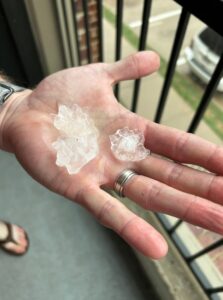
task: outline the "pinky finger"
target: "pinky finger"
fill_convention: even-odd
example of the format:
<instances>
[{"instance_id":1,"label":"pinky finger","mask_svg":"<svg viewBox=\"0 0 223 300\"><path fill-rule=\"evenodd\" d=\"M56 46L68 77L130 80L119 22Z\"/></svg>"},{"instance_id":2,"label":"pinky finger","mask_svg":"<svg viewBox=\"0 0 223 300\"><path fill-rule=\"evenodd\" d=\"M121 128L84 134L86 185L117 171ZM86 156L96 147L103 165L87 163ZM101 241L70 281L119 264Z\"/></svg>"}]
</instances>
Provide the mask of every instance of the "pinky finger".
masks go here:
<instances>
[{"instance_id":1,"label":"pinky finger","mask_svg":"<svg viewBox=\"0 0 223 300\"><path fill-rule=\"evenodd\" d=\"M166 255L168 250L168 247L166 242L159 232L154 229L151 225L128 209L119 201L115 198L110 195L97 187L92 187L85 190L82 195L82 204L105 226L110 228L120 235L128 244L135 248L142 253L147 256L154 259L158 259Z\"/></svg>"}]
</instances>

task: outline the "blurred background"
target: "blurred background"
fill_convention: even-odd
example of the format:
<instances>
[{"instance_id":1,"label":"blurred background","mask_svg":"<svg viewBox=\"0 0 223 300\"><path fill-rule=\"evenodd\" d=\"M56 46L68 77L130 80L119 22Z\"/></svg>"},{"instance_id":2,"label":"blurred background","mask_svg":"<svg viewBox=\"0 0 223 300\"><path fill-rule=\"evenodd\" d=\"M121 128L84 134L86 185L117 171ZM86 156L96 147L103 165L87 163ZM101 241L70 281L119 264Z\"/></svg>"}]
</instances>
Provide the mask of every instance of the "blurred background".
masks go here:
<instances>
[{"instance_id":1,"label":"blurred background","mask_svg":"<svg viewBox=\"0 0 223 300\"><path fill-rule=\"evenodd\" d=\"M0 34L1 38L0 69L13 78L18 84L33 87L45 76L64 68L99 62L113 62L139 50L154 50L160 55L161 63L160 69L154 74L141 80L122 82L113 89L117 98L124 106L150 120L196 134L221 146L223 139L223 28L221 22L223 11L223 2L219 0L208 1L196 6L193 1L153 0L106 0L102 1L92 0L87 1L77 0L26 0L22 1L0 0ZM218 235L162 214L152 214L144 211L125 199L125 203L164 233L170 245L170 252L167 257L159 262L150 261L134 251L141 268L136 271L146 275L147 280L143 277L144 286L138 289L152 289L159 299L223 299L223 238ZM6 166L5 161L11 161L6 154L1 153L0 162ZM115 299L127 299L127 293L116 297ZM9 197L6 187L4 187L5 196L1 198ZM104 296L99 299L112 299L109 295ZM65 297L65 299L86 299L81 298ZM152 296L147 294L147 299L156 299ZM46 196L45 202L52 196ZM37 191L36 197L42 193ZM20 198L24 196L21 191ZM10 299L6 297L2 300Z\"/></svg>"}]
</instances>

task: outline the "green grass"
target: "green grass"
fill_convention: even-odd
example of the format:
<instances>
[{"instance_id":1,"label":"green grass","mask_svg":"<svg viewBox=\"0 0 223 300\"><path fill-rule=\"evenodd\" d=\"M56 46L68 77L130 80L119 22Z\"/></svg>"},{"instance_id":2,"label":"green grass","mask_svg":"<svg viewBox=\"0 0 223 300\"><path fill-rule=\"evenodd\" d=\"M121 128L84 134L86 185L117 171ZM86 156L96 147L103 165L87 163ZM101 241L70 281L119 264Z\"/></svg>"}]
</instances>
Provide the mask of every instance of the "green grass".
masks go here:
<instances>
[{"instance_id":1,"label":"green grass","mask_svg":"<svg viewBox=\"0 0 223 300\"><path fill-rule=\"evenodd\" d=\"M178 93L186 103L188 103L193 110L197 108L203 92L201 88L194 83L192 79L185 75L181 74L176 70L173 79L172 86ZM212 101L209 105L203 117L205 121L214 132L223 140L223 111ZM123 23L123 36L136 50L139 40L139 38L129 26ZM113 25L115 25L115 15L111 10L104 6L104 16L107 21ZM165 59L160 56L161 62L159 72L164 78L166 71L167 67L167 63ZM148 45L146 47L147 50L152 50L157 51Z\"/></svg>"}]
</instances>

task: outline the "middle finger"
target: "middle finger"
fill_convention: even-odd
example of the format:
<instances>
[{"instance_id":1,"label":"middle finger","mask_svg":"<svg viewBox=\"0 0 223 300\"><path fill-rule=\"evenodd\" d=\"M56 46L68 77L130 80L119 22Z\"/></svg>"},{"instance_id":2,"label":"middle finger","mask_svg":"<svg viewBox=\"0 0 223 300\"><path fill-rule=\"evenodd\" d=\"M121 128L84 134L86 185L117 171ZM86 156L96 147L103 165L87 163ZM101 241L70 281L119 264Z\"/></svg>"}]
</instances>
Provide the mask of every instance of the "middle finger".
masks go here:
<instances>
[{"instance_id":1,"label":"middle finger","mask_svg":"<svg viewBox=\"0 0 223 300\"><path fill-rule=\"evenodd\" d=\"M168 185L185 192L193 194L200 197L206 198L219 204L223 204L223 178L212 173L197 170L193 168L159 157L151 155L147 158L148 159L137 162L134 168L138 173L151 178L162 182Z\"/></svg>"}]
</instances>

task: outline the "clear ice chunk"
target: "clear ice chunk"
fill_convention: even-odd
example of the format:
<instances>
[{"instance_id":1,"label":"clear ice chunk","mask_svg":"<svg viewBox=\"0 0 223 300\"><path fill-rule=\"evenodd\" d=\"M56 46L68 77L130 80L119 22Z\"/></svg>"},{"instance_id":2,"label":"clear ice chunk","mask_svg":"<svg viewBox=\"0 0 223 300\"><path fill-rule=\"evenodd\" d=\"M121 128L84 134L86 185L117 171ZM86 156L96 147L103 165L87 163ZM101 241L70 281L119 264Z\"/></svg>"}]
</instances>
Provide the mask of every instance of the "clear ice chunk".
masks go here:
<instances>
[{"instance_id":1,"label":"clear ice chunk","mask_svg":"<svg viewBox=\"0 0 223 300\"><path fill-rule=\"evenodd\" d=\"M95 158L99 151L98 142L98 131L89 115L77 105L75 103L72 107L68 107L64 105L60 105L58 109L58 113L54 119L54 126L60 131L60 136L52 145L57 152L56 164L59 166L65 166L70 174L75 174L80 171L80 169L90 161Z\"/></svg>"},{"instance_id":2,"label":"clear ice chunk","mask_svg":"<svg viewBox=\"0 0 223 300\"><path fill-rule=\"evenodd\" d=\"M111 150L115 157L120 160L125 161L138 161L143 159L147 157L150 153L150 151L144 147L144 142L145 140L143 135L140 131L136 129L132 130L127 127L121 129L119 129L112 135L109 136L111 144Z\"/></svg>"}]
</instances>

